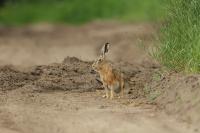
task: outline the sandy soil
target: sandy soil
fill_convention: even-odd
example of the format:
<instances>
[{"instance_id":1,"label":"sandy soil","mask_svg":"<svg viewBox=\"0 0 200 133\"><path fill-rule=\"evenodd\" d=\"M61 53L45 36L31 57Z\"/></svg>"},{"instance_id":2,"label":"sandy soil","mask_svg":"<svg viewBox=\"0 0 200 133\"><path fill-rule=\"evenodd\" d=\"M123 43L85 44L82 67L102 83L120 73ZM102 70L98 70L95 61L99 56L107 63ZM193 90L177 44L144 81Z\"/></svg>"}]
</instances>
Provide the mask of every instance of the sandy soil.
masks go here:
<instances>
[{"instance_id":1,"label":"sandy soil","mask_svg":"<svg viewBox=\"0 0 200 133\"><path fill-rule=\"evenodd\" d=\"M103 24L97 22L93 23L79 27L67 26L54 26L46 24L31 26L15 28L0 28L0 64L11 64L23 66L28 66L46 64L58 62L62 62L65 57L70 56L74 56L86 61L95 59L97 57L99 50L105 42L110 42L113 46L112 51L108 57L114 61L120 61L120 60L132 62L141 62L143 58L146 58L146 53L140 50L137 46L138 45L142 47L145 43L151 44L153 40L153 37L156 31L153 25L147 24L135 24L133 25L129 24L125 25L114 23Z\"/></svg>"},{"instance_id":2,"label":"sandy soil","mask_svg":"<svg viewBox=\"0 0 200 133\"><path fill-rule=\"evenodd\" d=\"M125 99L121 100L114 100L112 101L101 98L101 95L96 92L81 93L61 92L57 91L41 93L31 93L26 90L20 89L6 93L5 102L1 102L0 113L1 120L0 121L1 128L1 132L14 132L19 133L23 132L38 133L49 133L47 132L55 133L59 132L60 133L83 133L81 132L90 133L100 133L104 132L107 133L114 132L118 133L125 132L129 133L134 132L143 133L147 132L158 133L182 133L189 130L184 125L178 123L172 118L170 118L163 114L162 115L155 111L153 107L149 106L138 107L134 105L134 100L129 100Z\"/></svg>"},{"instance_id":3,"label":"sandy soil","mask_svg":"<svg viewBox=\"0 0 200 133\"><path fill-rule=\"evenodd\" d=\"M1 65L0 70L0 132L5 133L70 133L120 133L124 132L129 133L135 132L136 133L186 133L199 132L198 123L194 126L193 122L197 122L193 118L200 118L197 112L190 108L194 114L190 118L191 122L181 120L174 116L174 110L171 106L177 106L174 97L174 93L171 94L173 100L169 99L168 92L176 92L169 89L163 91L167 83L171 86L180 82L179 78L169 76L169 74L164 75L160 75L161 67L151 59L145 51L141 49L144 45L148 49L155 41L154 36L156 33L156 26L149 24L132 24L102 23L96 22L90 24L78 27L68 26L54 26L46 24L15 28L2 27L0 30L0 61ZM127 86L125 98L119 99L109 100L102 98L103 92L101 84L98 80L99 76L91 70L91 61L96 58L103 43L112 42L111 52L108 57L117 67L121 67L126 79ZM194 85L193 79L187 77L185 85ZM199 106L195 106L199 99L197 98L193 105L197 111ZM177 111L176 114L180 112L190 114L185 108L185 111ZM182 94L181 89L177 89L177 94ZM194 93L199 92L198 89L194 89ZM185 94L180 96L184 100ZM167 104L172 100L174 104ZM72 58L66 56L76 56ZM188 98L185 103L192 98ZM182 80L182 76L178 76ZM176 88L181 88L181 85Z\"/></svg>"}]
</instances>

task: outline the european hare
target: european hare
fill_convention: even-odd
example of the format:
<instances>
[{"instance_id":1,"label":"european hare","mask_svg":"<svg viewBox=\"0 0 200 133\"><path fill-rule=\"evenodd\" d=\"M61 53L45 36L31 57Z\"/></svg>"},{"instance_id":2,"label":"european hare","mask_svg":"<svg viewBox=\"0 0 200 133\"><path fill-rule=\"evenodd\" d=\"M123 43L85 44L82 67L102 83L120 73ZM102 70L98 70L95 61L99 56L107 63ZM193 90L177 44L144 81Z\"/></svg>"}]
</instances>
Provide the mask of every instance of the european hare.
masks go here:
<instances>
[{"instance_id":1,"label":"european hare","mask_svg":"<svg viewBox=\"0 0 200 133\"><path fill-rule=\"evenodd\" d=\"M101 51L101 53L100 57L96 60L94 62L92 65L92 67L95 71L99 73L101 80L105 89L105 93L106 93L105 97L108 98L113 99L115 93L120 93L122 98L124 95L124 83L123 74L119 71L113 68L112 64L107 60L106 59L106 54L108 53L110 45L109 43L106 43L103 47Z\"/></svg>"}]
</instances>

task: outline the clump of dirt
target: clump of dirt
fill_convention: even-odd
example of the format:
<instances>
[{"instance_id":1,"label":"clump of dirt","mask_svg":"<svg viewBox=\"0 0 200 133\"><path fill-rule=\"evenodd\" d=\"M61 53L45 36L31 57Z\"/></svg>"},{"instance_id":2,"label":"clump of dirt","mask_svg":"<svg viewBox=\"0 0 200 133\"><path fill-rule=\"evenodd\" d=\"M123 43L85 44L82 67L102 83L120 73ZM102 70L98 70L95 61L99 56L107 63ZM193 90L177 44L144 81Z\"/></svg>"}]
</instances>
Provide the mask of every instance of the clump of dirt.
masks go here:
<instances>
[{"instance_id":1,"label":"clump of dirt","mask_svg":"<svg viewBox=\"0 0 200 133\"><path fill-rule=\"evenodd\" d=\"M11 66L1 66L0 69L0 89L3 90L7 90L14 89L24 86L26 84L30 84L28 83L32 82L36 80L36 77L29 74L25 72L22 72L16 69L15 67Z\"/></svg>"},{"instance_id":2,"label":"clump of dirt","mask_svg":"<svg viewBox=\"0 0 200 133\"><path fill-rule=\"evenodd\" d=\"M152 77L155 72L159 70L157 69L150 69L144 68L141 70L133 76L132 75L128 81L130 85L130 91L127 93L129 93L131 98L135 99L138 98L146 98L148 94L149 96L150 91L147 91L146 88L152 81L153 80Z\"/></svg>"},{"instance_id":3,"label":"clump of dirt","mask_svg":"<svg viewBox=\"0 0 200 133\"><path fill-rule=\"evenodd\" d=\"M77 58L73 57L66 57L62 63L56 63L49 65L37 66L33 67L25 72L17 70L14 66L4 66L0 68L0 88L3 90L17 89L26 85L32 85L39 89L40 91L55 90L78 90L83 92L86 91L93 91L99 88L101 88L101 84L98 80L98 74L93 72L91 66L91 62L86 62L82 61Z\"/></svg>"},{"instance_id":4,"label":"clump of dirt","mask_svg":"<svg viewBox=\"0 0 200 133\"><path fill-rule=\"evenodd\" d=\"M55 63L48 65L35 66L25 71L21 71L17 70L14 66L5 66L0 68L0 87L4 90L16 89L25 86L32 86L32 88L38 88L35 90L42 91L60 90L67 91L80 91L78 92L94 91L98 89L103 89L102 84L100 80L99 74L93 71L91 67L92 62L83 61L75 57L66 57L62 63ZM151 76L156 69L149 68L145 68L135 64L131 64L126 62L120 62L114 64L115 67L124 73L126 84L126 88L129 98L138 98L145 97L145 93L144 88L146 83L150 82Z\"/></svg>"},{"instance_id":5,"label":"clump of dirt","mask_svg":"<svg viewBox=\"0 0 200 133\"><path fill-rule=\"evenodd\" d=\"M181 120L190 124L195 125L199 128L200 122L200 96L200 76L198 75L184 75L179 73L175 73L174 72L170 73L164 73L161 78L156 81L155 79L149 86L151 89L151 93L153 93L157 92L158 95L155 101L158 105L168 113L170 114L174 114Z\"/></svg>"},{"instance_id":6,"label":"clump of dirt","mask_svg":"<svg viewBox=\"0 0 200 133\"><path fill-rule=\"evenodd\" d=\"M33 84L35 85L39 88L41 88L47 90L71 90L88 91L93 91L99 88L101 88L101 83L96 79L98 79L98 75L92 71L91 64L91 62L86 62L82 61L77 58L73 57L66 57L62 63L53 64L46 66L42 66L36 67L34 71L31 73L35 73L40 75L40 78Z\"/></svg>"}]
</instances>

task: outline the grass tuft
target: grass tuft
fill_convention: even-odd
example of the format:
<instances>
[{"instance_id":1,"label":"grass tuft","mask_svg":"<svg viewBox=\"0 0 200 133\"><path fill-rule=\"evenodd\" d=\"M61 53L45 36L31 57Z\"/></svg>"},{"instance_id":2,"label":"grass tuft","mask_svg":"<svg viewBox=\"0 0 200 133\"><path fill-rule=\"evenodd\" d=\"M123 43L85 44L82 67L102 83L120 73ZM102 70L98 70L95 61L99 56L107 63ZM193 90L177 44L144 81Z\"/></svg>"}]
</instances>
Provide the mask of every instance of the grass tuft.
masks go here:
<instances>
[{"instance_id":1,"label":"grass tuft","mask_svg":"<svg viewBox=\"0 0 200 133\"><path fill-rule=\"evenodd\" d=\"M158 46L156 52L154 53L157 59L165 66L173 70L180 71L196 73L196 72L200 72L200 0L170 0L168 10L168 15L167 17L168 19L166 24L162 30L162 34L160 37L161 45Z\"/></svg>"}]
</instances>

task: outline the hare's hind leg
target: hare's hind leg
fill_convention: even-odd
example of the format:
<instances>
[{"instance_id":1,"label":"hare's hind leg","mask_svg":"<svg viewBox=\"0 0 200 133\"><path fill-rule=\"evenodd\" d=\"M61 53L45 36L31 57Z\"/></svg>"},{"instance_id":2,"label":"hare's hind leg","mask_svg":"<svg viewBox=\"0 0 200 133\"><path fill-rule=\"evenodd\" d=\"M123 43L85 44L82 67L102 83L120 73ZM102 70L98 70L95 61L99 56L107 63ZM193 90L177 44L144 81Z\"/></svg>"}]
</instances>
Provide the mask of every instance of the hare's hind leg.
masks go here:
<instances>
[{"instance_id":1,"label":"hare's hind leg","mask_svg":"<svg viewBox=\"0 0 200 133\"><path fill-rule=\"evenodd\" d=\"M125 90L124 85L124 80L122 79L120 84L121 92L121 98L125 97L124 96L124 88Z\"/></svg>"}]
</instances>

